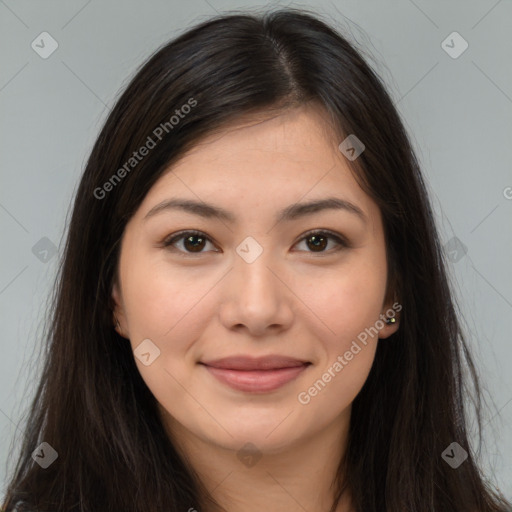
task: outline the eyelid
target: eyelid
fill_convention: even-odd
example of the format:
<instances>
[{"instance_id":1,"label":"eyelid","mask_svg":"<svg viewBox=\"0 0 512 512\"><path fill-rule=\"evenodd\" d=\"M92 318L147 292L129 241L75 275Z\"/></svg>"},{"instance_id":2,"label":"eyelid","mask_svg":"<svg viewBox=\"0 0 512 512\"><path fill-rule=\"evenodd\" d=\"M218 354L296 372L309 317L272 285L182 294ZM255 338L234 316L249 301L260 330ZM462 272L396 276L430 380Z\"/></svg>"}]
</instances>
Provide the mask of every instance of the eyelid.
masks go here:
<instances>
[{"instance_id":1,"label":"eyelid","mask_svg":"<svg viewBox=\"0 0 512 512\"><path fill-rule=\"evenodd\" d=\"M214 243L213 239L205 233L196 229L185 229L182 231L178 231L166 237L161 243L166 247L170 246L175 242L182 239L187 237L187 235L191 236L192 235L199 236L209 242ZM192 252L188 254L193 254ZM200 252L196 254L201 254Z\"/></svg>"},{"instance_id":2,"label":"eyelid","mask_svg":"<svg viewBox=\"0 0 512 512\"><path fill-rule=\"evenodd\" d=\"M303 233L300 237L293 245L295 245L309 236L316 234L329 236L329 238L334 239L338 244L343 246L347 248L351 247L350 243L346 237L340 233L335 232L331 230L322 228L316 228Z\"/></svg>"},{"instance_id":3,"label":"eyelid","mask_svg":"<svg viewBox=\"0 0 512 512\"><path fill-rule=\"evenodd\" d=\"M313 251L299 251L302 252L307 252L314 255L318 255L331 254L343 248L350 248L351 245L347 238L341 234L325 228L314 228L302 234L293 245L294 246L310 236L315 235L326 235L329 239L334 240L338 247L327 251L320 251L316 253ZM196 253L183 251L171 247L175 242L187 237L187 236L198 236L215 245L214 240L204 232L192 229L178 231L167 237L162 241L162 245L166 248L170 250L174 249L178 252L184 255L191 256L205 254L205 252L198 252Z\"/></svg>"}]
</instances>

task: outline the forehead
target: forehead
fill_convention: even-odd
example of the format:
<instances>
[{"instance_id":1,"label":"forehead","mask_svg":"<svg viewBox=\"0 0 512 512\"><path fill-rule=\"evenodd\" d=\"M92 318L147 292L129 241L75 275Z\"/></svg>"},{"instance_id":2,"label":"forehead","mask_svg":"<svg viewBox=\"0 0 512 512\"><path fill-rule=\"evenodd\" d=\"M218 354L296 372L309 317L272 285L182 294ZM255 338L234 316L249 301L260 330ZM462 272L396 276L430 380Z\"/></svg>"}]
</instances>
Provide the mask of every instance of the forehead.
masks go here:
<instances>
[{"instance_id":1,"label":"forehead","mask_svg":"<svg viewBox=\"0 0 512 512\"><path fill-rule=\"evenodd\" d=\"M141 206L143 216L157 203L173 197L183 197L228 205L231 210L250 208L279 209L301 199L310 200L335 195L360 205L370 218L374 216L376 205L358 185L346 159L337 148L340 142L335 132L326 121L326 113L321 109L310 106L290 110L278 115L241 120L205 137L199 141L166 171L150 190Z\"/></svg>"},{"instance_id":2,"label":"forehead","mask_svg":"<svg viewBox=\"0 0 512 512\"><path fill-rule=\"evenodd\" d=\"M195 147L186 153L172 167L176 169L190 161L198 162L205 159L209 161L221 160L226 163L231 160L238 161L245 158L250 164L249 156L258 156L259 161L264 160L267 154L269 159L277 158L300 161L319 161L324 164L327 159L332 161L333 153L337 155L338 137L327 122L327 113L322 109L309 105L272 115L260 113L249 117L245 116L236 122L217 130L196 143Z\"/></svg>"}]
</instances>

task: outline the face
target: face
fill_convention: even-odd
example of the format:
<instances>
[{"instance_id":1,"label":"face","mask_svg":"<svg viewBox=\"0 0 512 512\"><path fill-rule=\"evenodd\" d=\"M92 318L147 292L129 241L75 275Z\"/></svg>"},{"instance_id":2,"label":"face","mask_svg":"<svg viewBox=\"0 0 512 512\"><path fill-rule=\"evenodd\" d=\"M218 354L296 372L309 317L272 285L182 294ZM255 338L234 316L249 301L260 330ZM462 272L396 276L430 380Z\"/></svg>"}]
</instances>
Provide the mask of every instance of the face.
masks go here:
<instances>
[{"instance_id":1,"label":"face","mask_svg":"<svg viewBox=\"0 0 512 512\"><path fill-rule=\"evenodd\" d=\"M322 120L319 109L301 108L263 122L234 126L204 140L165 173L151 189L124 231L119 264L119 281L112 290L120 332L131 345L139 372L156 399L169 432L187 436L224 448L237 450L249 440L262 451L273 452L348 421L351 404L366 380L374 358L377 342L396 331L398 323L385 325L383 314L393 314L392 303L385 303L387 275L385 242L379 209L357 184L341 151ZM248 357L250 362L268 356L282 356L289 359L269 361L266 369L241 366L241 361L215 364L215 360L235 356ZM165 206L169 200L191 201L221 209L224 215L196 207ZM335 199L318 207L302 208L306 203Z\"/></svg>"}]
</instances>

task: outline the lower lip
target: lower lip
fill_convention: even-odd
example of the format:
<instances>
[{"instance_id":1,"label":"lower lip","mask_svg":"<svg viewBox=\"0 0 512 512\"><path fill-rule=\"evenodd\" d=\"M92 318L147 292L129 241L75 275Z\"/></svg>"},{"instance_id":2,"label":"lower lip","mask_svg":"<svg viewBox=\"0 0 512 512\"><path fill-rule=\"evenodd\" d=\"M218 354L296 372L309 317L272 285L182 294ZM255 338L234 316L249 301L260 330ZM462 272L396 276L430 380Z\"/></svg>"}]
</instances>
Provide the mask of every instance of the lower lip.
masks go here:
<instances>
[{"instance_id":1,"label":"lower lip","mask_svg":"<svg viewBox=\"0 0 512 512\"><path fill-rule=\"evenodd\" d=\"M237 390L249 392L269 392L277 389L294 379L306 369L308 365L270 370L260 370L248 371L224 369L204 365L212 375L222 382Z\"/></svg>"}]
</instances>

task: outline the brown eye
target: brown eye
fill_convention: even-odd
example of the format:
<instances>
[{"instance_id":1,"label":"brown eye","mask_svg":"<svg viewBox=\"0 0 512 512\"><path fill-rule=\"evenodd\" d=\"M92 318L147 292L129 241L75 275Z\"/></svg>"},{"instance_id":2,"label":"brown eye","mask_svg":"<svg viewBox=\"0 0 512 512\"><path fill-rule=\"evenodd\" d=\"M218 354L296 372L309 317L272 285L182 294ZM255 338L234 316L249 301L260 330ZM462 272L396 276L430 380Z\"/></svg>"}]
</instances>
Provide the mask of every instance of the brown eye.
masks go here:
<instances>
[{"instance_id":1,"label":"brown eye","mask_svg":"<svg viewBox=\"0 0 512 512\"><path fill-rule=\"evenodd\" d=\"M164 242L164 247L170 248L183 240L182 248L176 246L181 252L190 253L202 253L206 243L211 243L211 239L202 233L193 231L188 231L186 232L182 232L178 234L173 236L169 239Z\"/></svg>"},{"instance_id":2,"label":"brown eye","mask_svg":"<svg viewBox=\"0 0 512 512\"><path fill-rule=\"evenodd\" d=\"M330 240L334 241L335 245L334 250L339 250L343 248L343 247L348 248L349 244L343 239L339 236L329 231L316 231L306 234L300 241L305 241L306 246L309 250L309 252L319 253L326 252L330 252L325 250L329 244Z\"/></svg>"},{"instance_id":3,"label":"brown eye","mask_svg":"<svg viewBox=\"0 0 512 512\"><path fill-rule=\"evenodd\" d=\"M312 249L314 251L320 250L320 251L324 250L327 245L327 242L328 238L322 235L311 235L306 239L308 242L308 247Z\"/></svg>"},{"instance_id":4,"label":"brown eye","mask_svg":"<svg viewBox=\"0 0 512 512\"><path fill-rule=\"evenodd\" d=\"M184 239L184 247L188 250L192 251L193 252L200 252L204 247L206 239L198 235L190 235Z\"/></svg>"}]
</instances>

